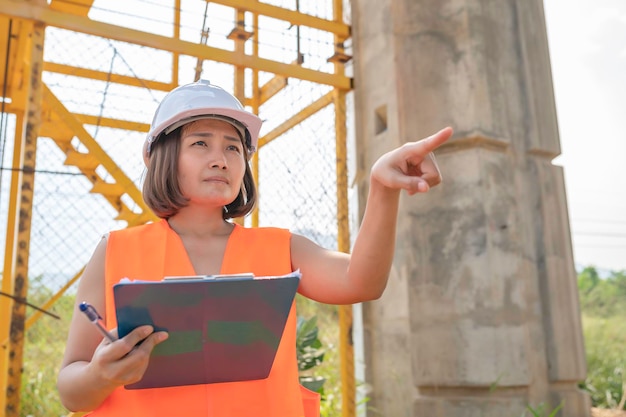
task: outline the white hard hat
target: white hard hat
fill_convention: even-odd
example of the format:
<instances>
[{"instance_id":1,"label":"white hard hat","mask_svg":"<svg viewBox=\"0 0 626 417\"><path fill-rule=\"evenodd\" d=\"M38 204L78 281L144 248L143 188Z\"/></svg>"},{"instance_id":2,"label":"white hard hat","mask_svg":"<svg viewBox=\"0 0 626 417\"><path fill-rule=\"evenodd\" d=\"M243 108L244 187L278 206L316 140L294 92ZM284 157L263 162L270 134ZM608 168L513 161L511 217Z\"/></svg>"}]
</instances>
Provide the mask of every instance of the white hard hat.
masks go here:
<instances>
[{"instance_id":1,"label":"white hard hat","mask_svg":"<svg viewBox=\"0 0 626 417\"><path fill-rule=\"evenodd\" d=\"M210 118L223 120L232 124L239 132L250 155L255 151L262 122L259 117L245 110L243 106L236 97L206 80L199 81L177 87L165 96L156 110L144 147L144 159L148 157L151 146L163 133L167 134L183 125L199 119Z\"/></svg>"}]
</instances>

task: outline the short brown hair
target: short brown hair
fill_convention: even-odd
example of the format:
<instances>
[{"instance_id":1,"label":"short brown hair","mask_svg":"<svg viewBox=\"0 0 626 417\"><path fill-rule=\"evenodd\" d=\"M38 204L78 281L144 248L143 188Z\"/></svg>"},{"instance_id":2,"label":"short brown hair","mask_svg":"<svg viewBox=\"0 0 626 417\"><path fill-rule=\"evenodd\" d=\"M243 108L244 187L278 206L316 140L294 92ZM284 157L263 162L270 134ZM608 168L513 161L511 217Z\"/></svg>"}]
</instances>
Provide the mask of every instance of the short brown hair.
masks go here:
<instances>
[{"instance_id":1,"label":"short brown hair","mask_svg":"<svg viewBox=\"0 0 626 417\"><path fill-rule=\"evenodd\" d=\"M171 217L188 204L189 199L183 195L178 179L178 160L180 149L180 139L183 126L176 129L168 135L162 135L152 145L148 159L147 169L143 186L143 199L158 217L166 219ZM248 150L244 144L243 149L243 156L246 166L241 188L235 200L228 204L223 212L223 219L242 217L250 213L255 207L257 199L257 192L254 180L248 161Z\"/></svg>"}]
</instances>

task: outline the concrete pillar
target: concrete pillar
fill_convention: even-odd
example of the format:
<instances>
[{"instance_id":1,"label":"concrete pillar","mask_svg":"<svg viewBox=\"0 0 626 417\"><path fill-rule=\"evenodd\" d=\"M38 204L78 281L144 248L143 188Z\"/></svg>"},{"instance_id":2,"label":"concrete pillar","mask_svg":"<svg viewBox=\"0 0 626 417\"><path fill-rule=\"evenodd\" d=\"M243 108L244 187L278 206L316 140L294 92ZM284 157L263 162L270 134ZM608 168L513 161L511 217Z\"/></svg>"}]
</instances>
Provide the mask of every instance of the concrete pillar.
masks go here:
<instances>
[{"instance_id":1,"label":"concrete pillar","mask_svg":"<svg viewBox=\"0 0 626 417\"><path fill-rule=\"evenodd\" d=\"M455 138L437 154L445 182L426 195L402 197L395 259L389 286L381 300L364 305L364 318L367 382L371 387L368 416L465 417L517 417L543 403L546 415L563 401L563 417L589 417L590 399L576 387L586 374L581 326L562 169L551 164L560 149L542 1L536 0L352 0L358 167L365 170L385 151L410 140L420 139L449 124L455 128ZM367 194L367 175L359 187L362 204Z\"/></svg>"}]
</instances>

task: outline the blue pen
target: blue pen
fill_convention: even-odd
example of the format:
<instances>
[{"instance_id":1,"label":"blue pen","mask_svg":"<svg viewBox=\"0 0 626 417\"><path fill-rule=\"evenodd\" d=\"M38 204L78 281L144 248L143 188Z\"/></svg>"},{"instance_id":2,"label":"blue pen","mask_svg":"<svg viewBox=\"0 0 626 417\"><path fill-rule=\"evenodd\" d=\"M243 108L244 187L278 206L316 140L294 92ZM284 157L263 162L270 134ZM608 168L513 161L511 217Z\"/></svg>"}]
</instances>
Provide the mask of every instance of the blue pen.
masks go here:
<instances>
[{"instance_id":1,"label":"blue pen","mask_svg":"<svg viewBox=\"0 0 626 417\"><path fill-rule=\"evenodd\" d=\"M111 342L113 342L116 340L114 336L105 329L101 322L102 318L93 306L83 301L79 306L80 311L84 313L87 317L98 329L102 334L105 337Z\"/></svg>"}]
</instances>

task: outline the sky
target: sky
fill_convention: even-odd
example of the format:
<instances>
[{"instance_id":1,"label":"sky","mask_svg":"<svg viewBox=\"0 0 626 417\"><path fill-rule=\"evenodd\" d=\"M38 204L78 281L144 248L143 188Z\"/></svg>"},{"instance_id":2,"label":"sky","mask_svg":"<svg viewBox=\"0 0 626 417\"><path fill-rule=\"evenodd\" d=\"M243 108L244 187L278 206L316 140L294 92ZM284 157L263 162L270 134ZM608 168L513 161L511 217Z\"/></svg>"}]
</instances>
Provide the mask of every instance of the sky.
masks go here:
<instances>
[{"instance_id":1,"label":"sky","mask_svg":"<svg viewBox=\"0 0 626 417\"><path fill-rule=\"evenodd\" d=\"M626 269L626 131L623 126L626 113L626 0L544 0L547 27L562 153L554 162L564 168L574 255L577 267L592 265L600 269L617 271Z\"/></svg>"}]
</instances>

